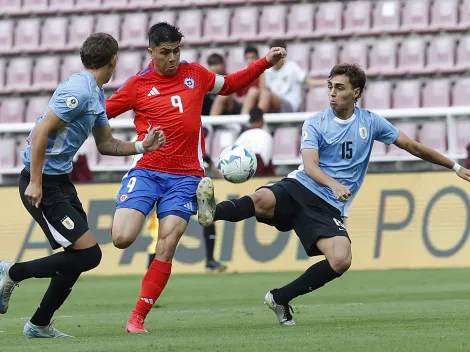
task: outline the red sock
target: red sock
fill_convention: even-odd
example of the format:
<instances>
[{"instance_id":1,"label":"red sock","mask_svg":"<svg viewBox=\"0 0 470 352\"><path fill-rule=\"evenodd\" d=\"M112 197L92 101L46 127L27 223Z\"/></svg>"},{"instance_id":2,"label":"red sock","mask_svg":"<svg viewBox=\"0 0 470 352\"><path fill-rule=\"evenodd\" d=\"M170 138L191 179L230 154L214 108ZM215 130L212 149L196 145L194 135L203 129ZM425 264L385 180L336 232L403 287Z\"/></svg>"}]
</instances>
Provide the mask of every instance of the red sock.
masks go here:
<instances>
[{"instance_id":1,"label":"red sock","mask_svg":"<svg viewBox=\"0 0 470 352\"><path fill-rule=\"evenodd\" d=\"M133 313L141 316L145 318L151 309L165 287L170 277L172 264L171 263L163 262L155 259L151 264L143 279L141 292L135 306Z\"/></svg>"}]
</instances>

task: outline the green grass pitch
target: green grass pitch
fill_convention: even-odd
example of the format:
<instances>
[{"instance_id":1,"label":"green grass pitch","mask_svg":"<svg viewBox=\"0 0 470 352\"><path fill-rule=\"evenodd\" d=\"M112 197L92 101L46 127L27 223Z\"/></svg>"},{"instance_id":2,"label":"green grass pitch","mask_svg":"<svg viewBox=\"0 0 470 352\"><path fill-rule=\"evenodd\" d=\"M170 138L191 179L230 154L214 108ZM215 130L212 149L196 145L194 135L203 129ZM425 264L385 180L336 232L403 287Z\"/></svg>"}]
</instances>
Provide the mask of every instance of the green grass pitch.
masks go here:
<instances>
[{"instance_id":1,"label":"green grass pitch","mask_svg":"<svg viewBox=\"0 0 470 352\"><path fill-rule=\"evenodd\" d=\"M158 301L159 307L152 310L145 324L150 333L145 335L131 335L124 333L124 326L139 291L141 277L132 276L110 277L85 277L80 279L69 299L56 316L56 327L76 338L57 340L25 340L22 335L22 328L37 306L47 285L47 280L30 280L21 284L14 292L8 313L0 317L0 351L81 351L269 351L343 351L470 351L470 271L466 269L443 270L406 270L350 272L316 292L296 299L293 304L298 325L290 328L280 327L273 313L263 305L263 298L268 289L281 286L296 277L298 273L216 274L208 275L173 275L165 291Z\"/></svg>"}]
</instances>

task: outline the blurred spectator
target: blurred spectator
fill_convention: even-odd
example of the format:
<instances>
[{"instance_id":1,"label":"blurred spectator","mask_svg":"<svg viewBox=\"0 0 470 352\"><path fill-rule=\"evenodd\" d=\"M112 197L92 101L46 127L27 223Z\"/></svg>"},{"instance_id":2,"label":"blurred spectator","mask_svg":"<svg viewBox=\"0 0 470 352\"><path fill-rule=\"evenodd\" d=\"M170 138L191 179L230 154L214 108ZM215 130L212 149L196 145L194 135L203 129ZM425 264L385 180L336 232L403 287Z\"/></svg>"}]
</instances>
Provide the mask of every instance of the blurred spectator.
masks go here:
<instances>
[{"instance_id":1,"label":"blurred spectator","mask_svg":"<svg viewBox=\"0 0 470 352\"><path fill-rule=\"evenodd\" d=\"M248 114L252 108L256 106L258 102L260 93L260 88L265 86L265 79L263 73L259 78L243 89L235 94L234 98L238 103L242 104L241 114ZM258 49L253 46L246 46L244 52L244 57L246 66L248 66L258 59L259 57Z\"/></svg>"},{"instance_id":2,"label":"blurred spectator","mask_svg":"<svg viewBox=\"0 0 470 352\"><path fill-rule=\"evenodd\" d=\"M73 169L69 176L70 180L73 182L91 182L93 179L93 174L89 168L88 163L87 157L85 153L77 153L73 159Z\"/></svg>"},{"instance_id":3,"label":"blurred spectator","mask_svg":"<svg viewBox=\"0 0 470 352\"><path fill-rule=\"evenodd\" d=\"M258 165L256 175L261 176L274 174L272 163L273 138L270 133L263 128L264 124L263 111L257 107L254 107L250 112L249 126L237 139L234 144L245 147L257 156Z\"/></svg>"},{"instance_id":4,"label":"blurred spectator","mask_svg":"<svg viewBox=\"0 0 470 352\"><path fill-rule=\"evenodd\" d=\"M309 87L324 85L327 80L311 78L296 62L290 60L282 59L274 66L265 72L265 82L266 88L261 89L258 105L264 112L297 112L301 109L302 95L302 89L304 84ZM270 47L286 47L285 43L281 41L274 41Z\"/></svg>"}]
</instances>

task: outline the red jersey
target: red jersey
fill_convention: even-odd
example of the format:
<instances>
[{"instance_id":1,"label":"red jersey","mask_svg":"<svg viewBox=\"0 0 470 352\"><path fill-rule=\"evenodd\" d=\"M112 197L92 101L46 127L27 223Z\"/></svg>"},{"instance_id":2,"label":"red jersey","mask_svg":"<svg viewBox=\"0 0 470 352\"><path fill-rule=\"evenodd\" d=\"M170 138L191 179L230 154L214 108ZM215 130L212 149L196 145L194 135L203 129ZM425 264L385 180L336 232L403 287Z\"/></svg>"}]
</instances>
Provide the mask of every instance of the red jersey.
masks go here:
<instances>
[{"instance_id":1,"label":"red jersey","mask_svg":"<svg viewBox=\"0 0 470 352\"><path fill-rule=\"evenodd\" d=\"M200 176L204 176L203 155L205 150L201 119L202 106L204 97L207 92L224 95L229 95L254 81L270 65L264 58L255 62L246 69L227 76L218 76L196 63L181 62L175 74L168 76L159 75L155 70L152 61L146 69L141 71L124 83L111 98L106 101L106 111L109 118L113 118L129 110L134 110L135 114L134 124L138 135L138 140L143 140L150 127L160 126L166 137L166 143L164 147L152 152L144 153L135 167L154 170L167 173Z\"/></svg>"}]
</instances>

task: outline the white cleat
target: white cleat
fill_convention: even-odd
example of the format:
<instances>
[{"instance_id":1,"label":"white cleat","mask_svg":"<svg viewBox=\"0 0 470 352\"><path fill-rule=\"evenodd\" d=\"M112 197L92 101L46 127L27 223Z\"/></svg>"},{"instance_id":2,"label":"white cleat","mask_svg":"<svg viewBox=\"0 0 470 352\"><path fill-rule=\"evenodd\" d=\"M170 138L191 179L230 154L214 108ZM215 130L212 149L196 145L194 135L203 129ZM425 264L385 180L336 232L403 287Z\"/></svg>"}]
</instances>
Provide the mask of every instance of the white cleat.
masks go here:
<instances>
[{"instance_id":1,"label":"white cleat","mask_svg":"<svg viewBox=\"0 0 470 352\"><path fill-rule=\"evenodd\" d=\"M276 303L271 292L270 291L265 295L264 302L275 314L281 326L295 326L296 323L291 314L291 310L293 314L293 308L289 305L280 305Z\"/></svg>"},{"instance_id":2,"label":"white cleat","mask_svg":"<svg viewBox=\"0 0 470 352\"><path fill-rule=\"evenodd\" d=\"M198 205L198 221L201 225L205 227L209 226L213 223L215 214L216 206L214 195L214 188L212 179L208 177L204 177L200 182L197 189L196 193Z\"/></svg>"},{"instance_id":3,"label":"white cleat","mask_svg":"<svg viewBox=\"0 0 470 352\"><path fill-rule=\"evenodd\" d=\"M4 314L7 312L10 298L12 293L14 289L18 284L10 278L8 273L10 268L14 263L4 260L0 261L0 314Z\"/></svg>"},{"instance_id":4,"label":"white cleat","mask_svg":"<svg viewBox=\"0 0 470 352\"><path fill-rule=\"evenodd\" d=\"M37 326L28 321L25 325L23 330L23 334L25 338L69 338L74 337L63 333L54 327L52 322L46 326Z\"/></svg>"}]
</instances>

